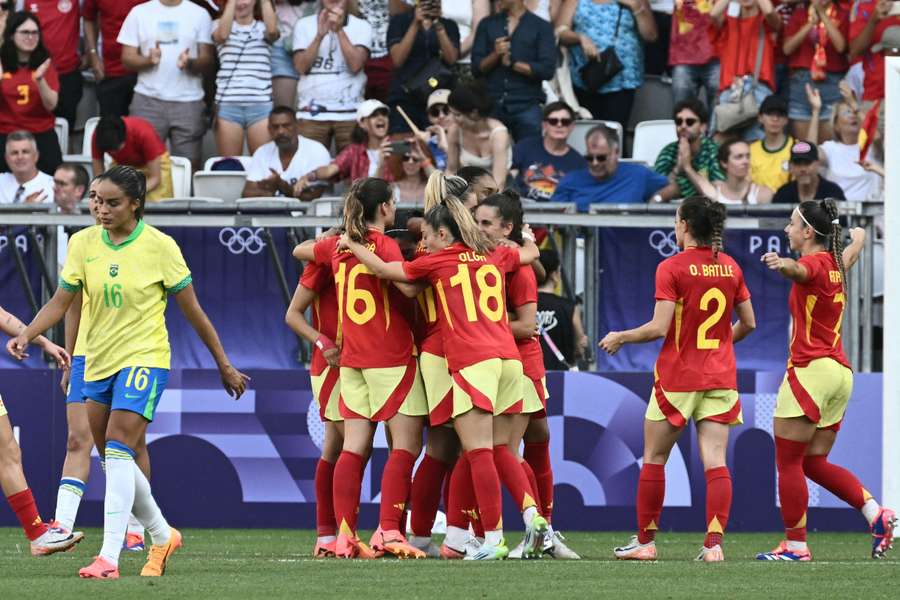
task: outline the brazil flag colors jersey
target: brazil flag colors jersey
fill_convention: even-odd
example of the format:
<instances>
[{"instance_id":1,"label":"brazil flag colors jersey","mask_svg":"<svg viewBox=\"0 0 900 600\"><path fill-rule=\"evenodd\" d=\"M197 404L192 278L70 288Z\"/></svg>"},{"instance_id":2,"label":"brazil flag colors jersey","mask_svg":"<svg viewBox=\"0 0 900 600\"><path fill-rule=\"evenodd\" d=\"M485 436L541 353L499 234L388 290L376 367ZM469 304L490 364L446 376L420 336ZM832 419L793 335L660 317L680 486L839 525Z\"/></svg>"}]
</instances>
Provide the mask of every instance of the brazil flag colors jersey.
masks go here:
<instances>
[{"instance_id":1,"label":"brazil flag colors jersey","mask_svg":"<svg viewBox=\"0 0 900 600\"><path fill-rule=\"evenodd\" d=\"M82 287L81 313L80 316L78 332L73 352L73 356L85 356L87 333L90 328L89 300L87 294ZM84 230L95 229L101 229L101 226L96 225Z\"/></svg>"},{"instance_id":2,"label":"brazil flag colors jersey","mask_svg":"<svg viewBox=\"0 0 900 600\"><path fill-rule=\"evenodd\" d=\"M798 262L806 268L808 276L805 282L793 282L789 298L789 303L793 324L793 328L790 345L790 362L793 367L804 367L815 359L828 357L849 368L851 367L844 353L841 338L841 323L846 300L842 283L841 273L831 252L819 252L814 254L801 257Z\"/></svg>"},{"instance_id":3,"label":"brazil flag colors jersey","mask_svg":"<svg viewBox=\"0 0 900 600\"><path fill-rule=\"evenodd\" d=\"M513 310L530 303L537 303L538 294L536 276L533 269L530 265L521 265L507 276L507 297L509 308ZM543 353L536 333L530 337L515 340L523 365L524 374L531 379L540 379L546 375L543 360Z\"/></svg>"},{"instance_id":4,"label":"brazil flag colors jersey","mask_svg":"<svg viewBox=\"0 0 900 600\"><path fill-rule=\"evenodd\" d=\"M330 264L321 264L311 261L306 265L300 280L300 285L316 293L317 297L313 305L313 315L312 326L323 335L335 342L337 335L338 308L336 292ZM310 367L310 373L314 376L320 375L328 365L321 350L313 344L313 352Z\"/></svg>"},{"instance_id":5,"label":"brazil flag colors jersey","mask_svg":"<svg viewBox=\"0 0 900 600\"><path fill-rule=\"evenodd\" d=\"M460 243L454 243L438 252L432 253L402 264L409 280L423 279L432 282L439 305L438 318L441 325L444 352L450 369L453 373L490 358L520 359L508 322L505 300L505 274L518 268L520 262L518 249L501 246L488 255L479 254Z\"/></svg>"},{"instance_id":6,"label":"brazil flag colors jersey","mask_svg":"<svg viewBox=\"0 0 900 600\"><path fill-rule=\"evenodd\" d=\"M657 267L655 299L676 302L675 313L656 363L656 374L661 387L668 392L686 392L716 389L737 389L731 318L735 306L750 298L741 269L731 257L721 252L715 261L710 247L692 247L665 260Z\"/></svg>"},{"instance_id":7,"label":"brazil flag colors jersey","mask_svg":"<svg viewBox=\"0 0 900 600\"><path fill-rule=\"evenodd\" d=\"M72 293L82 289L86 296L90 327L85 333L86 381L94 381L108 377L129 366L170 369L170 350L164 315L168 294L177 293L191 283L191 275L175 240L140 220L131 235L118 246L112 243L107 232L100 227L92 227L75 234L69 241L68 254L60 279L60 286Z\"/></svg>"}]
</instances>

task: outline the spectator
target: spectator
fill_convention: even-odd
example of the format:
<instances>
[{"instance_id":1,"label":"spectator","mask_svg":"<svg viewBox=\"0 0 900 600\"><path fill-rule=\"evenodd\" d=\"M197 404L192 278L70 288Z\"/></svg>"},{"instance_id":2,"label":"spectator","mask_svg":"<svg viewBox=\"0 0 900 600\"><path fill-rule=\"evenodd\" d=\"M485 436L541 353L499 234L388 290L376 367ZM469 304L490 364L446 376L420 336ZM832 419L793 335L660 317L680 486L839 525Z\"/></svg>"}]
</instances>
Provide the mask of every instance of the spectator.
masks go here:
<instances>
[{"instance_id":1,"label":"spectator","mask_svg":"<svg viewBox=\"0 0 900 600\"><path fill-rule=\"evenodd\" d=\"M54 200L61 213L68 214L79 214L78 204L84 198L89 184L89 177L87 171L82 165L74 163L62 163L57 169L53 176L54 188Z\"/></svg>"},{"instance_id":2,"label":"spectator","mask_svg":"<svg viewBox=\"0 0 900 600\"><path fill-rule=\"evenodd\" d=\"M216 78L216 94L217 114L215 129L217 151L220 156L238 156L243 154L245 131L250 154L268 140L267 118L273 107L272 100L271 45L280 36L271 0L227 0L221 18L213 22L212 40L216 43L219 62L219 68ZM258 7L262 20L254 19L254 12Z\"/></svg>"},{"instance_id":3,"label":"spectator","mask_svg":"<svg viewBox=\"0 0 900 600\"><path fill-rule=\"evenodd\" d=\"M295 113L290 107L280 106L273 109L268 119L268 131L272 141L262 145L254 152L244 188L242 193L242 197L281 196L294 197L303 200L312 200L321 196L326 186L320 185L312 186L297 184L303 176L318 167L327 165L331 159L327 149L320 143L302 136Z\"/></svg>"},{"instance_id":4,"label":"spectator","mask_svg":"<svg viewBox=\"0 0 900 600\"><path fill-rule=\"evenodd\" d=\"M505 125L497 119L489 117L493 103L480 84L475 82L459 86L449 95L448 100L453 122L448 132L448 159L447 170L454 174L460 167L477 166L490 170L495 181L501 185L505 185L512 157L509 134Z\"/></svg>"},{"instance_id":5,"label":"spectator","mask_svg":"<svg viewBox=\"0 0 900 600\"><path fill-rule=\"evenodd\" d=\"M419 131L419 140L426 145L433 158L435 168L442 171L447 168L447 159L448 143L447 132L452 124L448 102L450 91L445 89L438 89L431 93L427 102L427 110L428 120L430 124L425 131Z\"/></svg>"},{"instance_id":6,"label":"spectator","mask_svg":"<svg viewBox=\"0 0 900 600\"><path fill-rule=\"evenodd\" d=\"M323 0L319 13L300 20L293 31L294 65L301 78L298 85L298 113L301 117L300 132L304 136L329 147L333 137L338 153L350 143L355 124L353 118L356 109L363 102L366 79L364 69L372 42L372 29L369 23L347 13L347 0Z\"/></svg>"},{"instance_id":7,"label":"spectator","mask_svg":"<svg viewBox=\"0 0 900 600\"><path fill-rule=\"evenodd\" d=\"M788 58L788 64L791 69L789 117L792 121L793 136L803 139L811 138L808 132L812 111L806 90L807 85L813 86L820 95L824 109L819 116L821 122L819 127L824 137L831 137L830 123L832 108L841 98L839 84L849 67L845 52L847 48L847 36L849 32L849 6L833 0L811 0L808 10L794 10L784 35L783 51Z\"/></svg>"},{"instance_id":8,"label":"spectator","mask_svg":"<svg viewBox=\"0 0 900 600\"><path fill-rule=\"evenodd\" d=\"M692 98L704 98L708 112L716 105L720 81L720 67L719 58L710 39L709 30L711 23L709 15L711 4L704 0L683 0L675 4L671 25L668 63L672 68L672 84L673 100L676 104L681 101ZM701 87L705 93L701 97Z\"/></svg>"},{"instance_id":9,"label":"spectator","mask_svg":"<svg viewBox=\"0 0 900 600\"><path fill-rule=\"evenodd\" d=\"M840 186L848 200L859 201L872 200L879 197L882 185L882 177L870 167L864 167L869 161L861 161L860 137L861 121L857 111L847 101L841 101L835 105L833 113L833 138L821 144L819 157L827 178Z\"/></svg>"},{"instance_id":10,"label":"spectator","mask_svg":"<svg viewBox=\"0 0 900 600\"><path fill-rule=\"evenodd\" d=\"M70 130L74 132L77 107L83 94L83 79L81 71L81 59L79 55L81 15L79 2L72 0L27 0L24 4L28 11L36 16L44 33L42 40L58 73L59 85L59 97L55 110L55 115L68 121ZM69 152L66 147L63 152Z\"/></svg>"},{"instance_id":11,"label":"spectator","mask_svg":"<svg viewBox=\"0 0 900 600\"><path fill-rule=\"evenodd\" d=\"M54 199L54 182L51 176L39 170L39 152L35 137L29 131L13 131L5 138L5 163L10 171L0 174L0 204L37 203L52 203Z\"/></svg>"},{"instance_id":12,"label":"spectator","mask_svg":"<svg viewBox=\"0 0 900 600\"><path fill-rule=\"evenodd\" d=\"M586 157L588 168L571 172L559 183L552 200L560 202L575 202L579 212L587 212L591 203L636 203L649 201L660 202L662 198L658 192L668 183L668 179L640 164L619 162L619 142L616 131L604 125L599 125L589 130L585 138L587 150Z\"/></svg>"},{"instance_id":13,"label":"spectator","mask_svg":"<svg viewBox=\"0 0 900 600\"><path fill-rule=\"evenodd\" d=\"M456 23L459 30L460 40L460 55L455 65L455 69L458 77L458 83L470 82L473 78L472 67L472 53L478 27L481 21L491 13L491 2L487 0L458 0L454 1L441 1L442 14Z\"/></svg>"},{"instance_id":14,"label":"spectator","mask_svg":"<svg viewBox=\"0 0 900 600\"><path fill-rule=\"evenodd\" d=\"M124 117L110 115L101 118L95 130L91 145L93 173L99 174L105 171L104 162L104 154L108 154L114 163L133 167L145 174L147 193L146 200L152 202L174 197L170 157L165 145L150 122L142 118L134 116Z\"/></svg>"},{"instance_id":15,"label":"spectator","mask_svg":"<svg viewBox=\"0 0 900 600\"><path fill-rule=\"evenodd\" d=\"M706 135L707 131L708 113L701 101L694 98L680 101L675 106L673 112L678 140L665 146L660 153L653 169L663 175L669 177L670 183L661 194L665 199L693 197L700 193L695 183L701 177L709 181L719 181L725 178L717 159L718 145Z\"/></svg>"},{"instance_id":16,"label":"spectator","mask_svg":"<svg viewBox=\"0 0 900 600\"><path fill-rule=\"evenodd\" d=\"M32 134L37 145L38 155L38 168L45 173L53 172L62 161L62 155L58 138L55 131L55 118L52 111L56 108L59 96L59 82L56 70L44 45L40 24L32 14L25 12L17 12L9 15L3 32L3 40L0 46L0 144L12 131L25 130ZM0 171L7 170L7 166L4 162L0 167Z\"/></svg>"},{"instance_id":17,"label":"spectator","mask_svg":"<svg viewBox=\"0 0 900 600\"><path fill-rule=\"evenodd\" d=\"M651 42L657 39L657 31L655 22L646 0L566 0L560 14L560 40L563 44L574 46L570 53L570 66L572 81L579 104L590 111L594 119L615 121L625 126L629 119L636 89L642 85L644 64L641 40ZM623 69L598 89L589 89L582 78L581 71L591 61L596 60L602 50L612 46L622 64Z\"/></svg>"},{"instance_id":18,"label":"spectator","mask_svg":"<svg viewBox=\"0 0 900 600\"><path fill-rule=\"evenodd\" d=\"M129 114L144 118L152 124L163 141L168 141L172 155L190 158L195 171L200 166L201 142L207 126L204 111L202 80L201 76L213 63L213 47L210 35L211 19L205 10L187 0L151 0L135 7L126 17L117 39L122 46L122 61L125 68L139 73Z\"/></svg>"},{"instance_id":19,"label":"spectator","mask_svg":"<svg viewBox=\"0 0 900 600\"><path fill-rule=\"evenodd\" d=\"M773 203L796 205L804 201L830 199L846 200L842 189L836 184L819 175L820 164L816 144L798 139L791 148L790 161L790 172L792 180L778 189L773 197Z\"/></svg>"},{"instance_id":20,"label":"spectator","mask_svg":"<svg viewBox=\"0 0 900 600\"><path fill-rule=\"evenodd\" d=\"M471 210L479 203L487 197L500 191L498 184L494 179L490 171L481 167L475 166L466 166L461 168L457 171L456 175L464 179L468 184L468 194L466 198L461 198L465 207Z\"/></svg>"},{"instance_id":21,"label":"spectator","mask_svg":"<svg viewBox=\"0 0 900 600\"><path fill-rule=\"evenodd\" d=\"M570 172L588 167L583 157L568 144L567 140L574 128L575 113L565 102L553 102L545 106L543 112L543 136L525 139L516 144L513 150L512 168L516 173L516 187L523 198L540 201L549 201L561 179Z\"/></svg>"},{"instance_id":22,"label":"spectator","mask_svg":"<svg viewBox=\"0 0 900 600\"><path fill-rule=\"evenodd\" d=\"M437 73L441 66L448 68L455 64L459 55L460 40L458 27L454 21L441 16L440 2L418 2L414 10L391 17L387 43L394 66L394 72L387 103L395 113L392 119L391 132L404 132L410 130L406 122L397 112L397 108L402 108L420 130L425 128L427 122L425 111L428 94L423 94L420 89L412 92L406 90L406 84Z\"/></svg>"},{"instance_id":23,"label":"spectator","mask_svg":"<svg viewBox=\"0 0 900 600\"><path fill-rule=\"evenodd\" d=\"M750 144L750 155L751 177L753 182L776 190L789 181L790 175L788 170L791 148L794 142L794 138L786 132L788 122L787 115L788 105L782 97L773 94L764 99L760 107L758 119L764 131L764 137Z\"/></svg>"},{"instance_id":24,"label":"spectator","mask_svg":"<svg viewBox=\"0 0 900 600\"><path fill-rule=\"evenodd\" d=\"M559 16L560 10L564 0L525 0L526 8L544 20L556 26Z\"/></svg>"},{"instance_id":25,"label":"spectator","mask_svg":"<svg viewBox=\"0 0 900 600\"><path fill-rule=\"evenodd\" d=\"M124 116L128 114L137 80L137 74L126 70L122 62L122 47L117 40L122 24L132 8L146 0L84 0L83 15L85 53L95 81L95 89L101 117L109 115ZM102 57L98 52L98 33L102 40Z\"/></svg>"},{"instance_id":26,"label":"spectator","mask_svg":"<svg viewBox=\"0 0 900 600\"><path fill-rule=\"evenodd\" d=\"M702 177L697 180L697 186L702 194L711 199L724 204L763 204L772 202L773 192L770 188L753 182L750 177L750 147L743 139L732 139L725 142L718 148L717 159L721 168L725 174L724 181L709 181L706 177Z\"/></svg>"},{"instance_id":27,"label":"spectator","mask_svg":"<svg viewBox=\"0 0 900 600\"><path fill-rule=\"evenodd\" d=\"M776 91L775 74L775 38L783 25L770 0L739 0L739 12L732 16L728 7L733 5L733 0L716 0L710 15L714 33L713 45L719 50L720 62L719 103L726 103L736 94L752 92L758 103ZM743 136L749 141L759 139L764 135L758 126L753 126ZM758 81L754 87L753 75L756 66L760 40L763 44ZM720 131L714 121L712 130Z\"/></svg>"},{"instance_id":28,"label":"spectator","mask_svg":"<svg viewBox=\"0 0 900 600\"><path fill-rule=\"evenodd\" d=\"M407 11L408 7L404 0L356 0L359 16L367 22L372 28L372 42L368 59L365 66L366 85L365 90L365 97L377 99L383 102L387 101L393 70L393 64L389 55L387 45L387 35L391 15Z\"/></svg>"},{"instance_id":29,"label":"spectator","mask_svg":"<svg viewBox=\"0 0 900 600\"><path fill-rule=\"evenodd\" d=\"M395 199L397 203L413 204L419 207L423 206L425 189L429 172L434 169L433 165L420 149L418 144L412 140L404 145L399 145L397 154L392 153L388 163L394 175L395 187Z\"/></svg>"},{"instance_id":30,"label":"spectator","mask_svg":"<svg viewBox=\"0 0 900 600\"><path fill-rule=\"evenodd\" d=\"M304 0L275 0L275 10L280 35L278 40L272 44L270 57L271 61L273 96L273 102L275 106L296 106L296 95L299 75L293 65L293 32L297 22L314 11L315 4Z\"/></svg>"},{"instance_id":31,"label":"spectator","mask_svg":"<svg viewBox=\"0 0 900 600\"><path fill-rule=\"evenodd\" d=\"M571 299L558 295L557 291L561 286L561 266L558 252L546 248L540 252L540 261L546 276L538 282L537 321L541 346L543 353L545 370L568 370L575 366L577 356L583 355L587 347L588 339L584 332L579 307Z\"/></svg>"},{"instance_id":32,"label":"spectator","mask_svg":"<svg viewBox=\"0 0 900 600\"><path fill-rule=\"evenodd\" d=\"M864 74L863 110L868 110L872 102L884 98L885 70L885 55L900 55L900 5L889 0L860 0L855 3L850 25L850 51L849 56L851 61L862 59Z\"/></svg>"},{"instance_id":33,"label":"spectator","mask_svg":"<svg viewBox=\"0 0 900 600\"><path fill-rule=\"evenodd\" d=\"M523 0L500 0L501 13L483 19L478 26L472 51L472 72L475 77L485 77L487 94L494 99L493 116L505 124L516 141L541 135L541 105L545 100L542 82L550 79L554 76L556 64L556 53L552 25L527 10Z\"/></svg>"}]
</instances>

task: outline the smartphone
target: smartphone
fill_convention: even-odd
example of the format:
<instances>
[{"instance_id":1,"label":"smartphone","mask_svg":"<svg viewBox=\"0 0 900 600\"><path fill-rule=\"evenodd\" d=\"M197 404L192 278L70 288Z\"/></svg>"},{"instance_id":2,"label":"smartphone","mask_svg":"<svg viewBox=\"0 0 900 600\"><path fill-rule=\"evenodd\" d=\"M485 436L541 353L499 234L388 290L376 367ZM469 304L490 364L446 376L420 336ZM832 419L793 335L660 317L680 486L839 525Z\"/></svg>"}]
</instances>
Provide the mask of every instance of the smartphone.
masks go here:
<instances>
[{"instance_id":1,"label":"smartphone","mask_svg":"<svg viewBox=\"0 0 900 600\"><path fill-rule=\"evenodd\" d=\"M739 18L741 11L741 7L739 2L732 1L728 5L726 15L733 18Z\"/></svg>"},{"instance_id":2,"label":"smartphone","mask_svg":"<svg viewBox=\"0 0 900 600\"><path fill-rule=\"evenodd\" d=\"M392 142L390 146L392 154L401 157L401 158L411 152L411 146L408 142L404 141L400 141L396 142Z\"/></svg>"}]
</instances>

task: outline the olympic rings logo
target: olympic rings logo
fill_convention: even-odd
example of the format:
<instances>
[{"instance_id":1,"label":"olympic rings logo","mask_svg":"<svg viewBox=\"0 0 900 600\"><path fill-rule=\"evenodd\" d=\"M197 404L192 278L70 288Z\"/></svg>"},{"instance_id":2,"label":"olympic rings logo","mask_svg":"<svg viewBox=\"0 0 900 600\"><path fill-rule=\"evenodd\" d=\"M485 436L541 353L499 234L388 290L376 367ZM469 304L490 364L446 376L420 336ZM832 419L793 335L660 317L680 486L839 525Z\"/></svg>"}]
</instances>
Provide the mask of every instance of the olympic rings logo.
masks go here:
<instances>
[{"instance_id":1,"label":"olympic rings logo","mask_svg":"<svg viewBox=\"0 0 900 600\"><path fill-rule=\"evenodd\" d=\"M664 258L672 256L678 253L679 251L674 230L668 233L661 230L654 230L649 237L649 245L660 254Z\"/></svg>"},{"instance_id":2,"label":"olympic rings logo","mask_svg":"<svg viewBox=\"0 0 900 600\"><path fill-rule=\"evenodd\" d=\"M233 254L238 255L245 252L255 255L261 253L265 247L267 245L260 235L264 228L253 229L248 227L240 227L236 229L231 227L227 227L220 230L219 237L219 242Z\"/></svg>"}]
</instances>

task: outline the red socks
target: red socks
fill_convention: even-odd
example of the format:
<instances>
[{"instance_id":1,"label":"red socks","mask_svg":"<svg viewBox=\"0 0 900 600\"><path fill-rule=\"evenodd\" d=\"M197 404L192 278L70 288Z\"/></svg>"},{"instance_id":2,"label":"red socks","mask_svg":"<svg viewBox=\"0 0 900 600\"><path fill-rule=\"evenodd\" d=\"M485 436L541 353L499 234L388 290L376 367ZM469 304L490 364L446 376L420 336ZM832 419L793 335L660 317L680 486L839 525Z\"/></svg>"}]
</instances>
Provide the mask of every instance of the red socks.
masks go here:
<instances>
[{"instance_id":1,"label":"red socks","mask_svg":"<svg viewBox=\"0 0 900 600\"><path fill-rule=\"evenodd\" d=\"M333 480L335 465L320 458L318 462L315 475L317 534L319 537L336 535L336 527L333 498Z\"/></svg>"},{"instance_id":2,"label":"red socks","mask_svg":"<svg viewBox=\"0 0 900 600\"><path fill-rule=\"evenodd\" d=\"M707 534L704 543L704 547L711 548L722 542L722 537L727 524L732 498L732 482L729 469L725 466L710 469L705 472L705 476L707 485L706 506Z\"/></svg>"},{"instance_id":3,"label":"red socks","mask_svg":"<svg viewBox=\"0 0 900 600\"><path fill-rule=\"evenodd\" d=\"M49 524L43 523L39 514L30 488L29 488L6 497L11 508L16 515L26 536L30 541L34 541L42 535L49 529Z\"/></svg>"},{"instance_id":4,"label":"red socks","mask_svg":"<svg viewBox=\"0 0 900 600\"><path fill-rule=\"evenodd\" d=\"M384 468L381 486L380 525L383 531L400 530L401 520L405 513L407 500L409 498L412 480L412 472L416 457L406 450L399 449L391 451Z\"/></svg>"},{"instance_id":5,"label":"red socks","mask_svg":"<svg viewBox=\"0 0 900 600\"><path fill-rule=\"evenodd\" d=\"M426 454L416 470L412 483L412 497L411 530L413 535L421 537L429 537L432 529L441 497L443 482L449 467L444 463Z\"/></svg>"},{"instance_id":6,"label":"red socks","mask_svg":"<svg viewBox=\"0 0 900 600\"><path fill-rule=\"evenodd\" d=\"M654 541L663 505L665 493L665 476L664 465L644 463L640 473L637 494L637 509L638 539L639 543L644 544Z\"/></svg>"},{"instance_id":7,"label":"red socks","mask_svg":"<svg viewBox=\"0 0 900 600\"><path fill-rule=\"evenodd\" d=\"M549 448L549 441L525 443L523 457L533 471L537 484L536 489L538 496L534 499L538 500L541 514L550 522L552 517L554 490L553 476Z\"/></svg>"},{"instance_id":8,"label":"red socks","mask_svg":"<svg viewBox=\"0 0 900 600\"><path fill-rule=\"evenodd\" d=\"M467 530L470 519L477 523L477 512L474 488L472 484L471 469L469 461L463 455L455 464L448 480L450 489L447 507L447 525Z\"/></svg>"},{"instance_id":9,"label":"red socks","mask_svg":"<svg viewBox=\"0 0 900 600\"><path fill-rule=\"evenodd\" d=\"M465 457L469 462L471 469L471 477L483 526L486 531L502 530L502 503L499 478L494 459L494 453L488 448L479 448L465 453Z\"/></svg>"},{"instance_id":10,"label":"red socks","mask_svg":"<svg viewBox=\"0 0 900 600\"><path fill-rule=\"evenodd\" d=\"M845 468L829 463L825 455L808 456L808 455L804 457L803 470L806 476L829 491L842 500L858 510L862 507L871 496L854 475Z\"/></svg>"},{"instance_id":11,"label":"red socks","mask_svg":"<svg viewBox=\"0 0 900 600\"><path fill-rule=\"evenodd\" d=\"M523 511L527 508L537 505L531 494L531 487L522 467L516 457L506 445L496 445L493 449L493 456L498 474L505 487L509 490L519 511Z\"/></svg>"},{"instance_id":12,"label":"red socks","mask_svg":"<svg viewBox=\"0 0 900 600\"><path fill-rule=\"evenodd\" d=\"M784 525L787 539L791 541L806 541L806 513L808 505L808 491L804 471L804 461L807 443L789 440L775 436L776 454L776 463L778 474L778 489Z\"/></svg>"},{"instance_id":13,"label":"red socks","mask_svg":"<svg viewBox=\"0 0 900 600\"><path fill-rule=\"evenodd\" d=\"M525 460L519 462L519 464L527 478L532 496L536 502L536 507L539 513L543 516L540 498L536 477L531 467Z\"/></svg>"},{"instance_id":14,"label":"red socks","mask_svg":"<svg viewBox=\"0 0 900 600\"><path fill-rule=\"evenodd\" d=\"M340 534L355 536L359 506L359 501L364 461L360 455L344 450L340 455L335 465L333 475L333 494L335 518Z\"/></svg>"}]
</instances>

